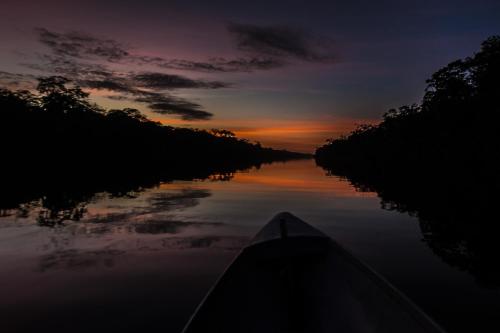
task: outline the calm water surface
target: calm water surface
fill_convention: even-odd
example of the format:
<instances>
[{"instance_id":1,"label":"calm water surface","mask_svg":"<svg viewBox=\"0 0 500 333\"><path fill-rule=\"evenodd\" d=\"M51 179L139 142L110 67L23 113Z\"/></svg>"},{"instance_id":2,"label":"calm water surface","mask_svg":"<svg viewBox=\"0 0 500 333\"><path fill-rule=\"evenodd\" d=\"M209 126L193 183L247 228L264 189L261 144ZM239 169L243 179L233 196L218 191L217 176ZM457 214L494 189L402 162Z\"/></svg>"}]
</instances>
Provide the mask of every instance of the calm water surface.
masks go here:
<instances>
[{"instance_id":1,"label":"calm water surface","mask_svg":"<svg viewBox=\"0 0 500 333\"><path fill-rule=\"evenodd\" d=\"M0 310L2 332L33 331L53 332L116 331L144 331L160 327L165 332L179 332L199 302L217 278L245 244L272 216L281 211L289 211L325 232L386 277L451 332L500 331L500 294L498 289L480 287L472 276L445 263L423 242L418 220L405 214L381 209L380 201L376 194L357 192L347 181L328 175L311 160L266 165L261 168L235 174L232 180L176 181L119 197L99 192L88 202L76 204L70 216L74 219L48 226L44 222L51 217L50 212L38 201L24 204L21 209L3 211L0 220Z\"/></svg>"}]
</instances>

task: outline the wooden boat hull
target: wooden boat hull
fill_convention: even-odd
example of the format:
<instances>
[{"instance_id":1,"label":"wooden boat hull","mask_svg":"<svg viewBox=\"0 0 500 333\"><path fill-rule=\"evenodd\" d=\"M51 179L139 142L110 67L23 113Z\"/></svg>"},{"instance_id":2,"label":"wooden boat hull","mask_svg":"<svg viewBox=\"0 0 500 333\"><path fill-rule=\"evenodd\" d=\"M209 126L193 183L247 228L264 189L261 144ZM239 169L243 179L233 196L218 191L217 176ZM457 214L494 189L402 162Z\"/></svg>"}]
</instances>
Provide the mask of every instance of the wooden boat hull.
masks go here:
<instances>
[{"instance_id":1,"label":"wooden boat hull","mask_svg":"<svg viewBox=\"0 0 500 333\"><path fill-rule=\"evenodd\" d=\"M185 328L184 333L201 332L406 332L443 332L436 324L410 301L376 273L351 255L330 238L289 213L280 213L259 232L250 245L246 247L229 267L203 301Z\"/></svg>"}]
</instances>

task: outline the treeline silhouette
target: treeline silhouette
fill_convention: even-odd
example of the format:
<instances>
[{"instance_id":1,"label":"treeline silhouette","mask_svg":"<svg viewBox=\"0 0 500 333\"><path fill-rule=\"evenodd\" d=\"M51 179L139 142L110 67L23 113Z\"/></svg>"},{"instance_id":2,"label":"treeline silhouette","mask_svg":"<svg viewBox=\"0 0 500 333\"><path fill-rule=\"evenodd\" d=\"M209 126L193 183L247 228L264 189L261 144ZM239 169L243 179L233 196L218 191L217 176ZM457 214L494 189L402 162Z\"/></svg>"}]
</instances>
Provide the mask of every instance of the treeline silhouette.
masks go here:
<instances>
[{"instance_id":1,"label":"treeline silhouette","mask_svg":"<svg viewBox=\"0 0 500 333\"><path fill-rule=\"evenodd\" d=\"M0 209L13 208L24 202L42 197L48 192L57 193L61 196L72 191L81 193L85 197L93 193L106 190L115 193L126 192L134 188L156 184L175 179L204 179L217 174L222 180L234 172L267 163L309 157L308 155L263 147L259 144L240 139L228 130L213 130L209 131L166 126L150 120L135 109L105 110L89 101L88 94L64 77L55 76L38 79L37 93L26 91L16 91L0 88L0 136L2 159Z\"/></svg>"},{"instance_id":2,"label":"treeline silhouette","mask_svg":"<svg viewBox=\"0 0 500 333\"><path fill-rule=\"evenodd\" d=\"M493 36L483 42L480 51L465 59L452 62L432 75L429 80L422 102L388 111L378 125L362 125L346 136L331 141L317 149L315 157L318 164L334 174L346 177L359 189L377 191L384 207L418 215L424 239L431 249L447 262L474 274L479 282L486 286L500 286L499 225L497 220L500 183L500 79L500 36Z\"/></svg>"}]
</instances>

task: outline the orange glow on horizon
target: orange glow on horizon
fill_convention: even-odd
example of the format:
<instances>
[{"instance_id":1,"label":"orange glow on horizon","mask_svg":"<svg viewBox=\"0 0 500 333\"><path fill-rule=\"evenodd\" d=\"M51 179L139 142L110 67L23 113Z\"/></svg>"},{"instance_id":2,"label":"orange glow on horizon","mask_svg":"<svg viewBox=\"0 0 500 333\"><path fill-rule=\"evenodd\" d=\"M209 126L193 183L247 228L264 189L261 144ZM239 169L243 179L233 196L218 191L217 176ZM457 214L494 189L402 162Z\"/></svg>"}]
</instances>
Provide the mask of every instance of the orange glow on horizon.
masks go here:
<instances>
[{"instance_id":1,"label":"orange glow on horizon","mask_svg":"<svg viewBox=\"0 0 500 333\"><path fill-rule=\"evenodd\" d=\"M247 119L243 118L231 119L216 118L205 121L187 121L174 116L163 115L159 115L149 111L144 111L145 115L153 121L169 126L204 129L208 130L213 128L224 129L234 132L237 137L249 140L253 142L260 142L263 146L280 149L309 153L313 153L316 148L324 144L328 138L336 138L343 134L347 134L357 126L357 124L364 123L374 124L379 121L374 119L352 118L339 118L328 116L313 120L303 119L279 119L275 118ZM115 94L94 89L87 89L105 108L116 108L119 101L111 101L105 98ZM136 105L130 105L130 107L136 107Z\"/></svg>"},{"instance_id":2,"label":"orange glow on horizon","mask_svg":"<svg viewBox=\"0 0 500 333\"><path fill-rule=\"evenodd\" d=\"M263 122L261 126L256 126L249 128L238 128L233 130L237 136L260 142L264 145L283 149L294 150L304 152L313 152L315 148L324 144L327 139L338 137L343 134L346 134L356 127L356 124L361 123L373 122L373 120L345 119L332 119L334 120L296 121L283 121Z\"/></svg>"},{"instance_id":3,"label":"orange glow on horizon","mask_svg":"<svg viewBox=\"0 0 500 333\"><path fill-rule=\"evenodd\" d=\"M247 120L237 119L216 119L205 122L190 123L177 118L152 117L152 121L158 121L165 125L205 129L218 128L233 131L238 137L247 139L251 141L257 141L266 146L279 149L285 149L310 153L314 151L316 147L324 144L327 139L338 137L349 132L361 123L375 123L374 119L355 119L347 118L320 120L290 120L268 119L251 119Z\"/></svg>"}]
</instances>

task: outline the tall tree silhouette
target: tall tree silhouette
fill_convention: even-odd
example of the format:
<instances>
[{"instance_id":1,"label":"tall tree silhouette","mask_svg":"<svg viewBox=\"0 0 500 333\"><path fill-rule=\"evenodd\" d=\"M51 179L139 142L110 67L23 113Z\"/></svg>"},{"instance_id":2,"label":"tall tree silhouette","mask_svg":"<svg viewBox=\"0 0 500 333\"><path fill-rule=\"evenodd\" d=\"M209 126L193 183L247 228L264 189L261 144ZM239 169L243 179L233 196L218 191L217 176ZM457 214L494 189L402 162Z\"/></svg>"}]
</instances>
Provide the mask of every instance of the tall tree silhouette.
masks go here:
<instances>
[{"instance_id":1,"label":"tall tree silhouette","mask_svg":"<svg viewBox=\"0 0 500 333\"><path fill-rule=\"evenodd\" d=\"M344 137L333 139L316 151L316 162L332 173L346 176L357 188L377 191L383 202L383 207L411 213L419 217L424 239L433 251L451 264L473 273L483 285L500 286L500 273L498 239L500 225L490 217L497 215L496 207L500 194L500 133L498 126L500 119L500 36L493 36L483 42L480 51L466 59L454 61L438 71L428 80L424 96L420 105L404 106L396 110L389 110L378 125L363 125Z\"/></svg>"},{"instance_id":2,"label":"tall tree silhouette","mask_svg":"<svg viewBox=\"0 0 500 333\"><path fill-rule=\"evenodd\" d=\"M228 130L202 130L170 127L150 120L139 111L131 108L106 110L90 102L87 93L66 78L57 76L38 79L37 94L26 91L11 91L0 87L0 148L4 163L0 178L2 185L0 192L0 208L7 208L37 197L51 189L58 188L64 193L70 192L68 186L74 185L79 188L77 192L84 193L113 188L118 184L157 183L163 180L205 178L213 174L230 174L236 171L279 160L308 157L307 155L281 150L270 149L237 137Z\"/></svg>"}]
</instances>

